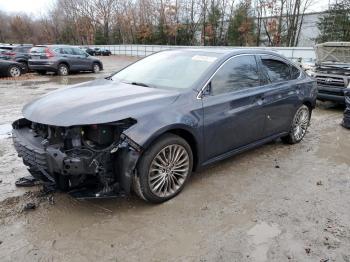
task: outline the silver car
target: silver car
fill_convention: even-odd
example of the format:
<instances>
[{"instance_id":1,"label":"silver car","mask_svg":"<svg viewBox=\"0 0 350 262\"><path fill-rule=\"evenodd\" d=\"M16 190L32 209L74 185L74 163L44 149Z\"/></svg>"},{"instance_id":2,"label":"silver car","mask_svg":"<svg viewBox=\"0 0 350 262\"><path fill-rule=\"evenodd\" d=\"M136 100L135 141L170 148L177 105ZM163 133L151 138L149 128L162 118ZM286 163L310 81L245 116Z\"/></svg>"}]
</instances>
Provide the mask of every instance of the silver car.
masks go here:
<instances>
[{"instance_id":1,"label":"silver car","mask_svg":"<svg viewBox=\"0 0 350 262\"><path fill-rule=\"evenodd\" d=\"M30 58L28 62L29 68L34 71L38 72L40 74L45 74L48 72L54 72L62 76L68 75L70 72L91 71L97 73L103 69L103 65L101 61L96 58L91 56L79 48L78 47L63 45L42 45L33 47L30 52Z\"/></svg>"}]
</instances>

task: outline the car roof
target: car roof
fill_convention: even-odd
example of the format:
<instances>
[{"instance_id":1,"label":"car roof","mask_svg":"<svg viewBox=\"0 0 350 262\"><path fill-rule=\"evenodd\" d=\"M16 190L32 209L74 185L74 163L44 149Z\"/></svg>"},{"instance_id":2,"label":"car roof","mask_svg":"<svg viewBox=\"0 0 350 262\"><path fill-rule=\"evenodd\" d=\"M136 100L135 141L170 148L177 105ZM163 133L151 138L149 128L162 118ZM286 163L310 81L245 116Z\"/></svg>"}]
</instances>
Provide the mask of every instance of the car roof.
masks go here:
<instances>
[{"instance_id":1,"label":"car roof","mask_svg":"<svg viewBox=\"0 0 350 262\"><path fill-rule=\"evenodd\" d=\"M36 45L33 47L49 47L53 48L62 47L60 48L64 47L75 48L79 48L79 47L71 45L58 45L60 44L54 45L50 44L48 45Z\"/></svg>"},{"instance_id":2,"label":"car roof","mask_svg":"<svg viewBox=\"0 0 350 262\"><path fill-rule=\"evenodd\" d=\"M236 48L224 47L220 48L214 47L212 48L181 48L165 50L163 51L173 51L192 52L196 53L194 52L206 53L210 54L210 53L219 55L226 56L241 54L259 54L276 55L281 56L281 55L274 51L268 50L269 49L255 48Z\"/></svg>"},{"instance_id":3,"label":"car roof","mask_svg":"<svg viewBox=\"0 0 350 262\"><path fill-rule=\"evenodd\" d=\"M3 49L7 49L7 50L15 48L25 47L29 48L33 46L34 45L28 44L0 44L0 48Z\"/></svg>"}]
</instances>

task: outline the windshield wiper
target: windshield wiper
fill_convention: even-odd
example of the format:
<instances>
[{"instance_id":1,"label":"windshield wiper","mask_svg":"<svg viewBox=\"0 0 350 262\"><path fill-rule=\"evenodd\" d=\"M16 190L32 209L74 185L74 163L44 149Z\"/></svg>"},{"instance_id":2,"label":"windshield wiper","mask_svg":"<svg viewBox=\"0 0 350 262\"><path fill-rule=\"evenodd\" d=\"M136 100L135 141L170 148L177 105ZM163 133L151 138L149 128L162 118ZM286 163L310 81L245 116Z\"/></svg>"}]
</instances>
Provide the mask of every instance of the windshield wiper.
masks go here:
<instances>
[{"instance_id":1,"label":"windshield wiper","mask_svg":"<svg viewBox=\"0 0 350 262\"><path fill-rule=\"evenodd\" d=\"M134 85L146 87L150 87L150 86L144 83L138 82L132 82L129 84Z\"/></svg>"}]
</instances>

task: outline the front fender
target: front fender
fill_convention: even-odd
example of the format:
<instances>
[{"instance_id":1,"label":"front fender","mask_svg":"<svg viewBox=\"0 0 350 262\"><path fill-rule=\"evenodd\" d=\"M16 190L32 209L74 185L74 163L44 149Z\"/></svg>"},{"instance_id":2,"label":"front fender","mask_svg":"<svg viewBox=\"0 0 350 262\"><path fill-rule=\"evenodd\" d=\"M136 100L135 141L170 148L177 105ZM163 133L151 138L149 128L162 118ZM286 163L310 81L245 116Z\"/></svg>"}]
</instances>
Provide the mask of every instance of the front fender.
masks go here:
<instances>
[{"instance_id":1,"label":"front fender","mask_svg":"<svg viewBox=\"0 0 350 262\"><path fill-rule=\"evenodd\" d=\"M171 124L167 124L155 127L156 126L146 126L148 127L142 125L138 126L136 125L129 129L124 131L124 134L131 139L137 144L144 149L147 149L152 143L156 139L163 134L170 131L175 130L184 130L188 132L197 140L201 135L198 125L193 126L182 123L175 123Z\"/></svg>"},{"instance_id":2,"label":"front fender","mask_svg":"<svg viewBox=\"0 0 350 262\"><path fill-rule=\"evenodd\" d=\"M202 104L200 100L192 101L192 102L190 111L185 103L178 107L144 116L140 119L136 119L137 123L124 131L124 134L144 149L148 148L155 139L166 132L177 129L181 129L187 131L194 137L198 144L201 144L203 119L202 116Z\"/></svg>"}]
</instances>

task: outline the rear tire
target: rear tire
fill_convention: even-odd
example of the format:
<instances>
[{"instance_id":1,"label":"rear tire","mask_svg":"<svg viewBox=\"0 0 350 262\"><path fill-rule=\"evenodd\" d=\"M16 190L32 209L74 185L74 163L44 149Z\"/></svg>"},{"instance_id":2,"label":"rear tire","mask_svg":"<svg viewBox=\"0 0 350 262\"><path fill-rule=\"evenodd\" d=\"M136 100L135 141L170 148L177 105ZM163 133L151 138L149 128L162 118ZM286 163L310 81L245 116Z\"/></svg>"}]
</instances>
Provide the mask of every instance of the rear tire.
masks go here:
<instances>
[{"instance_id":1,"label":"rear tire","mask_svg":"<svg viewBox=\"0 0 350 262\"><path fill-rule=\"evenodd\" d=\"M22 73L24 73L24 74L29 72L29 68L27 63L25 62L20 62L22 65L23 66Z\"/></svg>"},{"instance_id":2,"label":"rear tire","mask_svg":"<svg viewBox=\"0 0 350 262\"><path fill-rule=\"evenodd\" d=\"M93 63L93 71L92 69L93 73L99 73L101 69L99 64L97 63Z\"/></svg>"},{"instance_id":3,"label":"rear tire","mask_svg":"<svg viewBox=\"0 0 350 262\"><path fill-rule=\"evenodd\" d=\"M193 156L191 148L187 142L182 138L176 135L170 134L165 134L159 138L152 144L150 148L145 151L140 160L137 167L137 174L135 175L133 184L135 193L141 198L152 203L162 203L174 197L182 191L192 172L193 160Z\"/></svg>"},{"instance_id":4,"label":"rear tire","mask_svg":"<svg viewBox=\"0 0 350 262\"><path fill-rule=\"evenodd\" d=\"M8 69L8 76L13 77L17 77L21 76L22 72L20 67L16 65L10 65Z\"/></svg>"},{"instance_id":5,"label":"rear tire","mask_svg":"<svg viewBox=\"0 0 350 262\"><path fill-rule=\"evenodd\" d=\"M57 73L59 76L65 76L69 75L69 69L67 65L63 64L59 64L58 66Z\"/></svg>"},{"instance_id":6,"label":"rear tire","mask_svg":"<svg viewBox=\"0 0 350 262\"><path fill-rule=\"evenodd\" d=\"M295 114L292 121L290 133L286 136L281 138L283 142L290 144L294 144L298 143L303 139L305 135L310 122L311 114L311 110L305 105L301 105L298 109Z\"/></svg>"}]
</instances>

